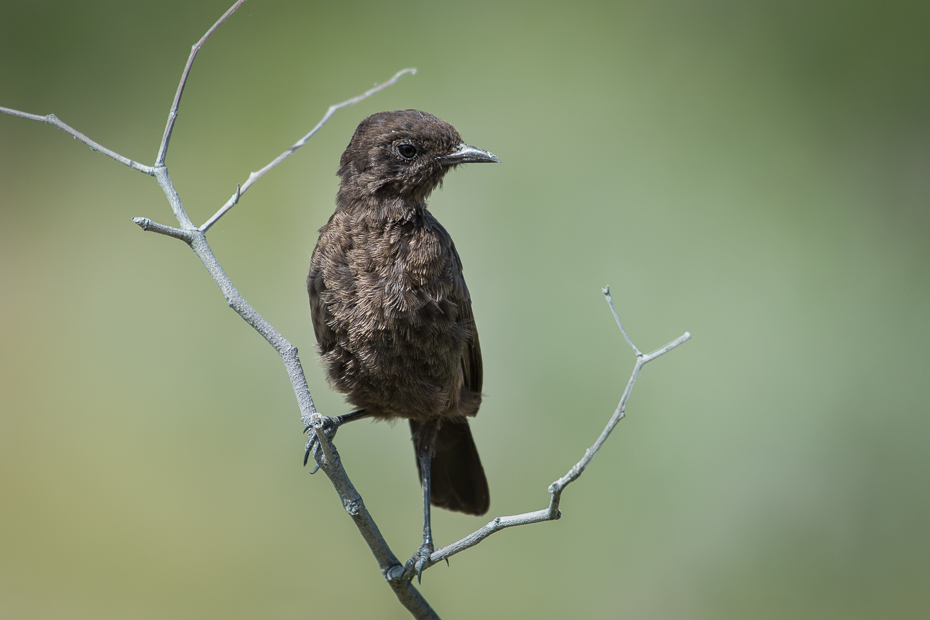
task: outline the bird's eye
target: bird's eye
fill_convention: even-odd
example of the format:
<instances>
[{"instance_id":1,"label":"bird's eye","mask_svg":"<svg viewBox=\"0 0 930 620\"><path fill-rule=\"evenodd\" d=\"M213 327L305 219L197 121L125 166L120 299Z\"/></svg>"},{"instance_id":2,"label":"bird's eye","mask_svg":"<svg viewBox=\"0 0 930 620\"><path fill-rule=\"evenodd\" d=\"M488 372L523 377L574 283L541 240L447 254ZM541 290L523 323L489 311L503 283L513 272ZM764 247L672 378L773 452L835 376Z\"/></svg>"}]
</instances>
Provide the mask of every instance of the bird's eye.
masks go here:
<instances>
[{"instance_id":1,"label":"bird's eye","mask_svg":"<svg viewBox=\"0 0 930 620\"><path fill-rule=\"evenodd\" d=\"M410 159L414 158L417 154L417 149L413 145L407 144L401 144L396 148L399 154L406 159Z\"/></svg>"}]
</instances>

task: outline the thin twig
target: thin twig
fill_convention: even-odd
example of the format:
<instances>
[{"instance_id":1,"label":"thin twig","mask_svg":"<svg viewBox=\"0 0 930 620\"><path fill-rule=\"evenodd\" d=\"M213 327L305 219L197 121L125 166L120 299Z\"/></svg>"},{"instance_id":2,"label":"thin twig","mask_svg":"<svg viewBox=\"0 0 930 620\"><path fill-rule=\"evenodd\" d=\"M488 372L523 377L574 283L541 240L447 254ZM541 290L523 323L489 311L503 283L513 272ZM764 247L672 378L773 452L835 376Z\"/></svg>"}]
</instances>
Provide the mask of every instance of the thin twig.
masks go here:
<instances>
[{"instance_id":1,"label":"thin twig","mask_svg":"<svg viewBox=\"0 0 930 620\"><path fill-rule=\"evenodd\" d=\"M181 98L191 69L195 58L203 45L218 27L247 0L239 0L222 15L197 43L193 45L189 57L182 74L171 108L163 137L159 147L155 165L159 166L164 164L170 140L177 117Z\"/></svg>"},{"instance_id":2,"label":"thin twig","mask_svg":"<svg viewBox=\"0 0 930 620\"><path fill-rule=\"evenodd\" d=\"M187 243L202 262L221 291L228 306L234 310L278 352L286 368L298 402L302 420L312 423L318 435L322 451L322 468L337 491L343 503L378 562L382 575L391 574L402 566L383 537L342 465L338 452L322 431L322 416L316 411L298 355L297 349L264 319L239 293L209 247L204 233L192 224L184 209L164 162L181 96L195 56L205 41L245 0L238 0L207 32L193 48L183 73L171 110L155 167L144 166L110 151L60 121L53 115L43 117L1 107L4 113L56 126L95 149L132 168L154 176L166 195L180 228L163 225L141 216L132 220L143 229L179 239ZM427 620L439 617L410 581L388 581L400 603L416 618ZM393 84L402 74L415 72L409 68L397 73L391 80L356 97L331 107L317 126L292 148L257 174L253 174L246 185L238 188L233 201L237 201L242 192L255 180L304 143L323 125L336 110L361 100Z\"/></svg>"},{"instance_id":3,"label":"thin twig","mask_svg":"<svg viewBox=\"0 0 930 620\"><path fill-rule=\"evenodd\" d=\"M154 167L147 166L125 157L99 144L60 120L53 113L45 116L31 114L8 108L0 107L0 112L22 118L52 125L64 131L85 144L93 150L101 153L133 169L151 176L155 174Z\"/></svg>"},{"instance_id":4,"label":"thin twig","mask_svg":"<svg viewBox=\"0 0 930 620\"><path fill-rule=\"evenodd\" d=\"M191 232L168 226L158 223L144 217L135 217L131 220L138 225L144 230L154 232L182 240L190 244L192 237Z\"/></svg>"},{"instance_id":5,"label":"thin twig","mask_svg":"<svg viewBox=\"0 0 930 620\"><path fill-rule=\"evenodd\" d=\"M245 193L252 184L307 142L330 118L337 110L359 102L396 83L400 77L406 74L416 74L416 68L406 68L399 71L389 80L368 90L363 93L352 98L330 106L324 116L310 132L267 165L258 171L250 173L249 177L245 183L238 186L235 194L206 222L200 228L201 232L205 232L230 209L237 204L241 195Z\"/></svg>"},{"instance_id":6,"label":"thin twig","mask_svg":"<svg viewBox=\"0 0 930 620\"><path fill-rule=\"evenodd\" d=\"M640 356L642 353L633 343L627 334L621 323L620 319L614 306L610 292L609 286L607 286L601 290L605 296L617 324L625 340L633 350L635 355Z\"/></svg>"},{"instance_id":7,"label":"thin twig","mask_svg":"<svg viewBox=\"0 0 930 620\"><path fill-rule=\"evenodd\" d=\"M562 493L569 484L580 477L585 469L603 445L615 427L625 416L625 408L633 387L643 366L687 341L692 336L687 332L675 340L648 354L643 354L632 342L623 329L612 302L608 287L602 290L618 325L624 337L636 355L636 361L628 383L614 412L607 424L591 448L586 449L583 457L564 475L549 486L550 502L547 509L510 516L497 517L483 527L462 539L449 545L436 550L431 555L427 568L477 544L495 532L511 527L559 519L561 515L559 508ZM410 572L399 569L395 578L411 577Z\"/></svg>"}]
</instances>

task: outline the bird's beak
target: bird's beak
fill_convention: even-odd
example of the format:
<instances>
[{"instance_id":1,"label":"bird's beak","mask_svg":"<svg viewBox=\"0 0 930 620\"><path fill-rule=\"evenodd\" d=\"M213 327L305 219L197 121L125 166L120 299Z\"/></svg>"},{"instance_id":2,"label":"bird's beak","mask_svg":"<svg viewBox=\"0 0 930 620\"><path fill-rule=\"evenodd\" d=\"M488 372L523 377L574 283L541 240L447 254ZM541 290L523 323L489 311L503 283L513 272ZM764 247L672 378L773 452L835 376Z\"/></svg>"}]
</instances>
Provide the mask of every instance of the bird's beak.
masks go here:
<instances>
[{"instance_id":1,"label":"bird's beak","mask_svg":"<svg viewBox=\"0 0 930 620\"><path fill-rule=\"evenodd\" d=\"M454 165L466 163L500 163L500 161L496 156L489 152L463 143L459 143L453 152L447 155L442 156L436 159L443 165Z\"/></svg>"}]
</instances>

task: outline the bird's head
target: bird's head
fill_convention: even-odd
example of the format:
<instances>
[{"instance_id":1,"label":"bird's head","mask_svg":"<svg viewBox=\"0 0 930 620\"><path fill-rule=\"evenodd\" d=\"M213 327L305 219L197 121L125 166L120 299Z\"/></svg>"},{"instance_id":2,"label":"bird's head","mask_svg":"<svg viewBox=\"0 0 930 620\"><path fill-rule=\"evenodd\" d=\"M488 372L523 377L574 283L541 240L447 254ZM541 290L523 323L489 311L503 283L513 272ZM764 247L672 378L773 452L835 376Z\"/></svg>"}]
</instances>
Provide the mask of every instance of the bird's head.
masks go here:
<instances>
[{"instance_id":1,"label":"bird's head","mask_svg":"<svg viewBox=\"0 0 930 620\"><path fill-rule=\"evenodd\" d=\"M430 114L416 110L378 112L362 121L342 156L338 174L342 180L342 192L348 192L359 197L397 197L422 203L451 168L463 163L486 162L500 162L492 153L465 144L452 125Z\"/></svg>"}]
</instances>

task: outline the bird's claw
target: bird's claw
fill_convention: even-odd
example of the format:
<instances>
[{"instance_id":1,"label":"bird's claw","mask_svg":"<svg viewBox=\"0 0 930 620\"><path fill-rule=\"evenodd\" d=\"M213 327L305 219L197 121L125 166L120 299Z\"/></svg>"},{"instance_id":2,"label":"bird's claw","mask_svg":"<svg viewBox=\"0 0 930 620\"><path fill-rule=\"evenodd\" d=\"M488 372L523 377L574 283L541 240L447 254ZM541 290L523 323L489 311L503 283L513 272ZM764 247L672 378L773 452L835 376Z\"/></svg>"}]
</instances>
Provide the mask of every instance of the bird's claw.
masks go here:
<instances>
[{"instance_id":1,"label":"bird's claw","mask_svg":"<svg viewBox=\"0 0 930 620\"><path fill-rule=\"evenodd\" d=\"M423 570L427 568L431 565L430 558L434 550L433 544L425 540L417 551L407 562L406 567L408 571L412 570L416 572L418 584L420 584Z\"/></svg>"},{"instance_id":2,"label":"bird's claw","mask_svg":"<svg viewBox=\"0 0 930 620\"><path fill-rule=\"evenodd\" d=\"M311 455L313 455L315 461L315 465L309 473L313 474L320 469L319 459L321 449L319 439L316 430L316 426L311 422L305 420L305 426L304 433L308 433L309 437L305 446L304 461L304 467L308 464ZM339 419L325 416L321 416L322 421L321 424L325 435L330 442L335 435L339 425Z\"/></svg>"}]
</instances>

